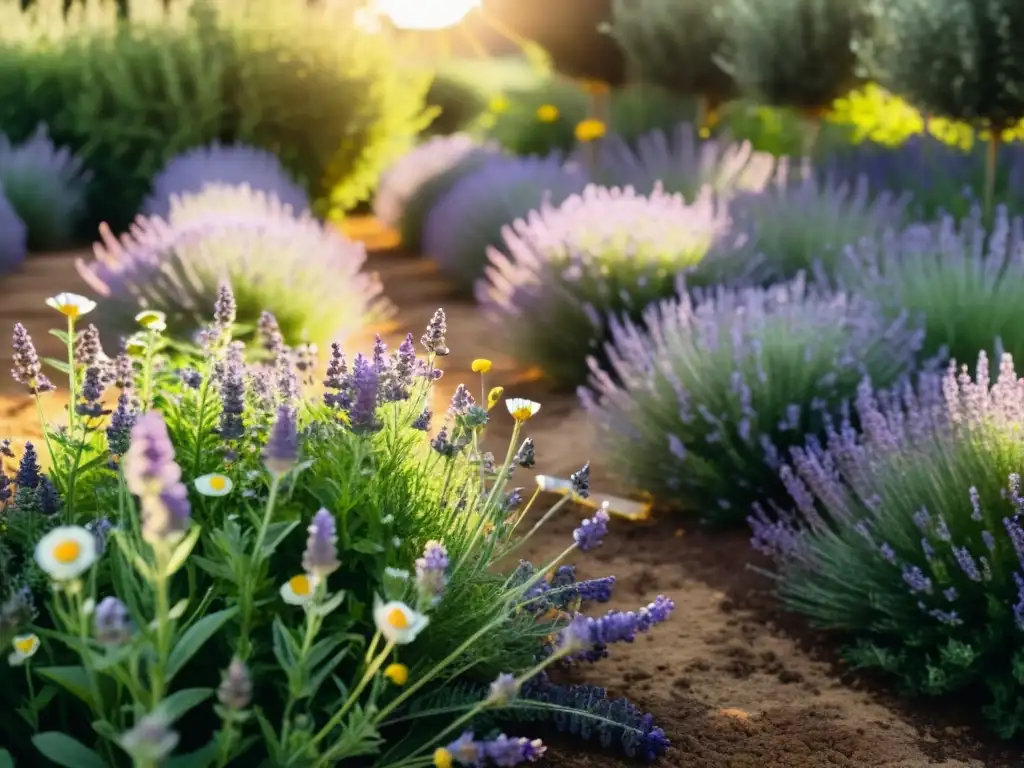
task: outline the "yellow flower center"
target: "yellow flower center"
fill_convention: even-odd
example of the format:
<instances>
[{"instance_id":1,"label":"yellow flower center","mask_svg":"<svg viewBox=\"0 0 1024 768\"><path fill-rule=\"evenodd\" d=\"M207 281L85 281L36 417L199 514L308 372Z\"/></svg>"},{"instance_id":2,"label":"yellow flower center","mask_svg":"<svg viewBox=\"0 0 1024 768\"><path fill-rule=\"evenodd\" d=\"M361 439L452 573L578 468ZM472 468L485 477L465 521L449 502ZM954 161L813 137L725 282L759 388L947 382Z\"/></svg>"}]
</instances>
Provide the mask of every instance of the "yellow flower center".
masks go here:
<instances>
[{"instance_id":1,"label":"yellow flower center","mask_svg":"<svg viewBox=\"0 0 1024 768\"><path fill-rule=\"evenodd\" d=\"M433 765L437 768L451 768L453 764L453 756L449 750L443 748L439 748L435 750L433 757Z\"/></svg>"},{"instance_id":2,"label":"yellow flower center","mask_svg":"<svg viewBox=\"0 0 1024 768\"><path fill-rule=\"evenodd\" d=\"M309 578L305 574L292 577L289 581L289 585L294 593L299 596L302 597L308 596L311 592L311 586Z\"/></svg>"},{"instance_id":3,"label":"yellow flower center","mask_svg":"<svg viewBox=\"0 0 1024 768\"><path fill-rule=\"evenodd\" d=\"M78 306L71 304L63 304L58 306L58 311L68 317L74 319L79 318L80 311Z\"/></svg>"},{"instance_id":4,"label":"yellow flower center","mask_svg":"<svg viewBox=\"0 0 1024 768\"><path fill-rule=\"evenodd\" d=\"M530 419L533 414L531 408L527 406L523 406L513 410L512 415L515 420L520 421L525 421Z\"/></svg>"},{"instance_id":5,"label":"yellow flower center","mask_svg":"<svg viewBox=\"0 0 1024 768\"><path fill-rule=\"evenodd\" d=\"M69 564L77 560L81 553L81 546L77 541L71 540L65 540L56 545L51 552L53 556L60 564Z\"/></svg>"},{"instance_id":6,"label":"yellow flower center","mask_svg":"<svg viewBox=\"0 0 1024 768\"><path fill-rule=\"evenodd\" d=\"M210 478L210 488L216 491L223 491L227 486L227 479L221 475L215 475Z\"/></svg>"},{"instance_id":7,"label":"yellow flower center","mask_svg":"<svg viewBox=\"0 0 1024 768\"><path fill-rule=\"evenodd\" d=\"M30 654L34 649L38 639L34 636L29 636L27 637L14 640L14 646L17 651L22 654Z\"/></svg>"},{"instance_id":8,"label":"yellow flower center","mask_svg":"<svg viewBox=\"0 0 1024 768\"><path fill-rule=\"evenodd\" d=\"M398 686L402 686L408 681L409 673L406 665L399 663L393 663L384 669L384 675L394 684Z\"/></svg>"},{"instance_id":9,"label":"yellow flower center","mask_svg":"<svg viewBox=\"0 0 1024 768\"><path fill-rule=\"evenodd\" d=\"M405 612L401 609L396 607L391 610L387 616L387 621L390 626L396 629L404 630L409 628L409 621Z\"/></svg>"}]
</instances>

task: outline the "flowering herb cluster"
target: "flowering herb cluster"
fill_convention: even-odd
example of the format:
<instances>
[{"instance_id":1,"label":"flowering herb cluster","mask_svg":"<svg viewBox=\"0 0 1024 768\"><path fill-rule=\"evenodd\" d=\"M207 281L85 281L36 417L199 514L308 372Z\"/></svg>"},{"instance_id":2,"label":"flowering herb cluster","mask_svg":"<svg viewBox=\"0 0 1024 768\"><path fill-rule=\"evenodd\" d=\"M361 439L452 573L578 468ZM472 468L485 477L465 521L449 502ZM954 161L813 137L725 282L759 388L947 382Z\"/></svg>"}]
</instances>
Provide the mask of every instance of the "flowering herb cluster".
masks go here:
<instances>
[{"instance_id":1,"label":"flowering herb cluster","mask_svg":"<svg viewBox=\"0 0 1024 768\"><path fill-rule=\"evenodd\" d=\"M579 582L565 558L599 547L609 532L609 514L602 507L580 525L560 555L536 567L525 562L507 576L495 568L565 506L589 494L589 464L574 475L573 493L559 500L523 537L517 533L536 501L509 486L516 469L534 464L534 442L523 433L541 405L516 397L503 401L515 427L503 462L481 451L483 432L504 398L495 388L478 405L467 388L459 386L445 415L432 417L430 390L447 350L445 314L439 309L420 340L422 358L411 335L392 353L379 338L371 353L347 358L340 344L332 347L321 388L311 349L286 345L275 317L267 311L258 320L254 356L234 337L239 303L223 284L196 354L172 354L165 315L150 309L136 315L139 330L112 356L105 353L98 329L83 319L99 307L86 297L62 293L47 302L66 319L66 328L53 332L67 344L67 362L45 360L65 377L71 401L65 426L43 425L43 440L16 456L9 442L0 443L3 463L16 460L17 472L0 472L0 573L0 640L8 649L1 731L7 757L69 765L226 765L240 758L287 765L371 764L393 768L516 765L537 760L546 749L536 738L504 735L512 712L571 719L579 729L649 761L664 753L669 742L648 716L589 687L587 695L553 682L561 667L602 658L610 647L667 620L674 606L664 595L638 611L583 615L583 603L608 601L614 578ZM36 403L54 390L25 328L14 328L14 377ZM491 364L481 359L472 367L483 376ZM469 687L478 695L451 703Z\"/></svg>"},{"instance_id":2,"label":"flowering herb cluster","mask_svg":"<svg viewBox=\"0 0 1024 768\"><path fill-rule=\"evenodd\" d=\"M1024 407L1024 380L1020 379L1008 354L990 374L988 355L979 355L974 377L953 361L945 374L921 373L916 383L876 391L867 379L859 386L853 410L829 427L825 438L798 448L778 471L790 497L780 509L759 508L751 518L755 547L776 557L779 593L785 604L827 628L837 630L856 641L849 655L856 664L892 672L911 692L935 695L987 686L989 698L985 711L996 731L1007 738L1020 733L1024 708L1024 651L1024 504L1020 475L1024 454L1020 437Z\"/></svg>"},{"instance_id":3,"label":"flowering herb cluster","mask_svg":"<svg viewBox=\"0 0 1024 768\"><path fill-rule=\"evenodd\" d=\"M571 197L559 206L546 205L505 229L503 249L490 248L486 278L477 285L478 300L506 332L518 360L540 367L553 385L571 390L586 382L588 355L604 360L603 347L608 338L610 320L626 315L638 323L646 306L675 295L677 276L691 268L715 248L732 248L729 216L708 186L689 205L680 194L670 195L657 186L649 196L637 194L632 188L612 189L590 186L580 195Z\"/></svg>"},{"instance_id":4,"label":"flowering herb cluster","mask_svg":"<svg viewBox=\"0 0 1024 768\"><path fill-rule=\"evenodd\" d=\"M207 308L213 304L221 280L231 280L238 306L238 318L244 338L252 332L263 309L272 309L284 337L290 344L309 343L324 347L335 338L344 338L388 314L377 277L363 271L366 257L364 245L353 242L309 214L295 212L274 195L248 187L208 184L198 193L172 196L169 218L139 218L129 231L118 238L107 228L101 228L102 241L95 246L96 259L78 262L79 273L104 301L96 319L106 341L131 333L134 317L142 308L164 313L169 333L179 341L191 342L201 328Z\"/></svg>"},{"instance_id":5,"label":"flowering herb cluster","mask_svg":"<svg viewBox=\"0 0 1024 768\"><path fill-rule=\"evenodd\" d=\"M802 278L766 289L695 289L647 308L642 324L614 322L607 352L611 365L604 371L593 360L590 387L581 389L582 400L600 431L602 449L611 465L632 485L652 492L669 504L683 505L710 523L728 523L745 518L754 502L785 495L776 468L786 460L788 449L823 429L827 416L853 395L864 374L889 384L912 369L922 336L902 318L886 322L874 304L857 296L809 288Z\"/></svg>"}]
</instances>

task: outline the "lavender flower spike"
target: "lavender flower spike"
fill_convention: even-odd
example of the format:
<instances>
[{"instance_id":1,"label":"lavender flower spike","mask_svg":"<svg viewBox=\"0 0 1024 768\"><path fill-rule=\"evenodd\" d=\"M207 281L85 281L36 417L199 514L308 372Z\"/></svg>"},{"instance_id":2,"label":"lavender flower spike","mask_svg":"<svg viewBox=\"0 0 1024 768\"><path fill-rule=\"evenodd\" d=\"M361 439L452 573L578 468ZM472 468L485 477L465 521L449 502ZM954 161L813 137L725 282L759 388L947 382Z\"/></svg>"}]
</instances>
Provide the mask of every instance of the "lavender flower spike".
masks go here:
<instances>
[{"instance_id":1,"label":"lavender flower spike","mask_svg":"<svg viewBox=\"0 0 1024 768\"><path fill-rule=\"evenodd\" d=\"M449 350L446 345L446 335L447 331L445 311L439 307L435 312L428 324L425 334L421 337L420 342L429 353L441 356L449 355Z\"/></svg>"},{"instance_id":2,"label":"lavender flower spike","mask_svg":"<svg viewBox=\"0 0 1024 768\"><path fill-rule=\"evenodd\" d=\"M116 597L107 596L96 607L94 615L94 634L97 641L101 644L107 646L121 646L131 638L131 624L128 610L124 603Z\"/></svg>"},{"instance_id":3,"label":"lavender flower spike","mask_svg":"<svg viewBox=\"0 0 1024 768\"><path fill-rule=\"evenodd\" d=\"M308 536L306 549L303 555L302 565L305 572L316 579L321 579L332 573L341 566L337 556L337 545L336 524L333 516L326 508L321 508L314 516L311 524L308 529Z\"/></svg>"},{"instance_id":4,"label":"lavender flower spike","mask_svg":"<svg viewBox=\"0 0 1024 768\"><path fill-rule=\"evenodd\" d=\"M600 546L608 532L609 515L607 511L607 502L598 510L592 518L584 519L580 525L573 533L574 540L578 549L585 552Z\"/></svg>"},{"instance_id":5,"label":"lavender flower spike","mask_svg":"<svg viewBox=\"0 0 1024 768\"><path fill-rule=\"evenodd\" d=\"M279 409L263 454L264 465L274 475L279 477L287 473L295 466L298 456L298 441L296 415L292 408L282 405Z\"/></svg>"},{"instance_id":6,"label":"lavender flower spike","mask_svg":"<svg viewBox=\"0 0 1024 768\"><path fill-rule=\"evenodd\" d=\"M425 545L423 557L416 559L417 586L423 603L434 604L439 602L447 585L447 572L449 565L449 560L447 551L443 544L437 541L430 541Z\"/></svg>"},{"instance_id":7,"label":"lavender flower spike","mask_svg":"<svg viewBox=\"0 0 1024 768\"><path fill-rule=\"evenodd\" d=\"M14 327L13 334L13 359L12 376L16 382L27 387L30 394L35 395L52 391L56 388L43 373L40 361L32 340L26 328L18 322Z\"/></svg>"},{"instance_id":8,"label":"lavender flower spike","mask_svg":"<svg viewBox=\"0 0 1024 768\"><path fill-rule=\"evenodd\" d=\"M142 534L144 539L152 544L174 541L184 535L190 524L190 507L186 489L181 480L181 469L175 461L175 452L162 416L159 412L151 411L140 417L132 429L130 446L124 458L123 469L128 490L140 498L142 515Z\"/></svg>"}]
</instances>

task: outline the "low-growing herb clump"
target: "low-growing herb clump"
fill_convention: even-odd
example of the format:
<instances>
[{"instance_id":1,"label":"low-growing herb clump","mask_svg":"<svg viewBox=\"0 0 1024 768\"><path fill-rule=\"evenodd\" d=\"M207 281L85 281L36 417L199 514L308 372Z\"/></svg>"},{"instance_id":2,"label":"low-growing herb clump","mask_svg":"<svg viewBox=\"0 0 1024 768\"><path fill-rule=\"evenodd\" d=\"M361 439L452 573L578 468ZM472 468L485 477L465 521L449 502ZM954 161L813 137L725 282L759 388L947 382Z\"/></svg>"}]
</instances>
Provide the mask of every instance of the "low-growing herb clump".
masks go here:
<instances>
[{"instance_id":1,"label":"low-growing herb clump","mask_svg":"<svg viewBox=\"0 0 1024 768\"><path fill-rule=\"evenodd\" d=\"M846 284L852 289L874 297L890 318L904 312L924 323L925 338L923 354L971 361L980 350L1011 353L1015 359L1024 359L1024 332L1019 321L1024 301L1024 219L1011 216L1003 205L996 209L992 227L986 227L980 206L960 222L947 215L935 224L917 224L862 241L847 250L848 262L842 271L847 275Z\"/></svg>"},{"instance_id":2,"label":"low-growing herb clump","mask_svg":"<svg viewBox=\"0 0 1024 768\"><path fill-rule=\"evenodd\" d=\"M238 305L238 317L244 338L252 335L265 308L273 312L286 341L292 345L307 343L324 347L336 338L344 338L385 317L390 310L381 296L382 287L375 275L363 271L366 259L365 247L344 237L338 230L315 219L309 213L297 214L274 196L243 186L208 185L201 192L173 198L167 221L159 217L139 218L129 231L117 239L108 228L101 228L102 241L95 247L96 259L78 262L79 273L104 300L96 321L106 340L131 333L135 315L142 310L156 310L165 314L169 335L189 343L203 326L204 309L214 303L221 280L230 279Z\"/></svg>"},{"instance_id":3,"label":"low-growing herb clump","mask_svg":"<svg viewBox=\"0 0 1024 768\"><path fill-rule=\"evenodd\" d=\"M461 291L472 294L475 283L484 273L488 260L488 247L501 247L505 226L546 204L558 205L572 195L582 192L587 183L587 173L576 163L565 164L558 155L545 158L520 158L499 156L489 159L454 185L435 205L426 218L423 235L423 252L437 263L440 270Z\"/></svg>"},{"instance_id":4,"label":"low-growing herb clump","mask_svg":"<svg viewBox=\"0 0 1024 768\"><path fill-rule=\"evenodd\" d=\"M831 414L853 395L864 374L887 384L910 371L922 337L902 319L886 321L873 303L857 296L810 288L801 279L767 289L698 289L647 308L642 324L614 322L607 354L611 362L607 371L593 363L590 387L581 390L582 401L599 429L599 445L622 479L715 525L743 521L754 502L786 496L776 470L791 446L804 444L806 435L820 433Z\"/></svg>"},{"instance_id":5,"label":"low-growing herb clump","mask_svg":"<svg viewBox=\"0 0 1024 768\"><path fill-rule=\"evenodd\" d=\"M610 189L590 185L581 195L571 197L559 206L547 205L510 225L504 232L504 248L489 250L490 266L477 288L478 299L507 336L517 360L540 367L553 385L570 390L586 382L589 355L603 360L611 320L625 315L639 323L648 304L674 296L678 275L696 265L712 248L728 247L729 219L709 187L689 205L680 195L670 195L657 188L648 196L637 194L632 188Z\"/></svg>"},{"instance_id":6,"label":"low-growing herb clump","mask_svg":"<svg viewBox=\"0 0 1024 768\"><path fill-rule=\"evenodd\" d=\"M256 191L275 196L282 204L287 205L298 215L310 209L308 194L288 173L272 153L246 145L223 145L215 143L210 145L191 149L172 158L154 178L150 196L143 202L141 213L145 216L168 217L174 196L202 193L207 186L237 186L246 185Z\"/></svg>"},{"instance_id":7,"label":"low-growing herb clump","mask_svg":"<svg viewBox=\"0 0 1024 768\"><path fill-rule=\"evenodd\" d=\"M65 317L65 327L53 332L67 344L67 362L45 361L65 376L71 406L66 425L43 424L43 440L25 447L12 477L0 470L0 641L10 652L0 674L6 693L0 709L1 758L32 764L44 758L62 765L225 765L241 759L282 766L359 765L405 768L524 764L538 759L546 748L537 738L505 736L502 729L514 720L572 722L571 731L650 761L669 747L663 732L628 702L610 702L602 689L562 686L547 676L567 664L599 660L614 642L628 642L667 619L675 606L663 595L644 608L592 618L579 613L583 602L607 602L614 578L579 582L565 558L600 546L610 524L604 507L582 522L560 555L536 567L524 561L509 574L497 566L535 533L516 534L538 495L526 501L509 482L517 468L534 465L533 443L524 433L540 404L491 392L482 406L460 385L432 438L431 388L447 350L445 314L439 309L419 342L427 354L419 357L412 334L392 353L379 338L371 354L349 358L334 344L318 396L310 387L317 370L308 348L286 347L269 312L260 325L263 355L250 355L232 333L238 322L235 295L223 284L196 353L174 351L162 313L148 309L137 316L139 330L114 357L105 355L97 329L82 319L98 307L86 297L62 293L46 302ZM14 378L36 402L54 390L25 327L14 329ZM500 464L479 448L488 421L504 410L515 422L508 450ZM548 510L544 521L589 493L588 466L576 474L573 490ZM0 445L3 460L17 458L7 440Z\"/></svg>"},{"instance_id":8,"label":"low-growing herb clump","mask_svg":"<svg viewBox=\"0 0 1024 768\"><path fill-rule=\"evenodd\" d=\"M791 494L783 511L775 509L770 519L762 507L751 517L755 547L776 558L778 595L789 608L853 641L850 658L857 666L881 669L897 677L910 692L932 696L986 687L989 694L985 712L997 732L1007 738L1021 733L1024 710L1024 645L1024 506L1020 475L1024 454L1021 439L1024 387L1008 354L1003 356L993 383L986 354L978 358L975 378L953 361L945 374L923 373L915 384L877 391L865 380L855 399L855 415L862 429L854 429L849 418L835 424L824 439L793 451L792 458L781 465L779 477Z\"/></svg>"},{"instance_id":9,"label":"low-growing herb clump","mask_svg":"<svg viewBox=\"0 0 1024 768\"><path fill-rule=\"evenodd\" d=\"M27 228L6 196L2 183L0 181L0 274L12 272L19 268L24 262L27 257Z\"/></svg>"}]
</instances>

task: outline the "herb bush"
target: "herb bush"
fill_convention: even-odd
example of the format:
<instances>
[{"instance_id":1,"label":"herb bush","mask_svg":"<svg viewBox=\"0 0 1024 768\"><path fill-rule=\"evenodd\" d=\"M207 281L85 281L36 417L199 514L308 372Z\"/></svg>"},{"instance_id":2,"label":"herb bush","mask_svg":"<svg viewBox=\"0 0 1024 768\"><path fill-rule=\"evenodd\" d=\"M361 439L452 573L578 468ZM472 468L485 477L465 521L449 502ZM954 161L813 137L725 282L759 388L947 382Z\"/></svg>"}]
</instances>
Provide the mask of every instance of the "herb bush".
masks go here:
<instances>
[{"instance_id":1,"label":"herb bush","mask_svg":"<svg viewBox=\"0 0 1024 768\"><path fill-rule=\"evenodd\" d=\"M702 281L754 281L763 286L792 278L801 272L832 280L845 262L845 248L903 223L909 196L872 190L866 177L845 181L822 178L807 168L796 169L781 160L775 176L761 191L739 192L730 199L730 210L737 227L751 233L756 255L744 249L719 250L695 270Z\"/></svg>"},{"instance_id":2,"label":"herb bush","mask_svg":"<svg viewBox=\"0 0 1024 768\"><path fill-rule=\"evenodd\" d=\"M430 388L446 349L444 313L438 310L421 339L427 357L418 357L412 334L391 354L379 339L371 354L347 359L336 344L318 398L303 392L309 359L271 334L269 359L247 367L245 345L234 340L235 302L226 286L220 292L200 352L171 356L160 312L141 313L139 335L112 360L103 354L96 330L81 319L96 306L84 297L61 293L47 303L65 315L68 362L54 365L67 376L72 406L66 426L42 425L50 470L43 472L36 449L27 445L14 478L0 473L4 591L0 605L0 640L13 651L0 672L5 686L2 757L74 765L221 765L240 759L283 765L353 764L387 766L515 765L536 760L545 749L539 740L501 736L496 728L510 719L554 719L584 737L652 761L669 746L660 729L628 703L608 701L599 688L559 686L544 671L605 656L610 643L630 641L668 618L674 603L662 596L640 610L589 618L579 613L581 601L607 601L614 578L578 583L565 557L599 546L609 527L603 508L581 524L563 554L536 567L524 561L509 575L496 571L496 562L527 539L514 533L530 507L508 484L516 467L533 465L533 443L518 444L540 404L514 398L505 402L515 425L506 458L496 465L476 449L492 414L460 387L438 434L428 437ZM25 328L15 327L15 379L36 399L52 389ZM589 491L586 466L569 494L548 511L548 516ZM112 413L105 407L107 387L118 402Z\"/></svg>"},{"instance_id":3,"label":"herb bush","mask_svg":"<svg viewBox=\"0 0 1024 768\"><path fill-rule=\"evenodd\" d=\"M438 112L426 130L427 135L449 135L468 130L475 124L484 113L487 107L487 101L479 89L442 68L434 76L426 95L426 104Z\"/></svg>"},{"instance_id":4,"label":"herb bush","mask_svg":"<svg viewBox=\"0 0 1024 768\"><path fill-rule=\"evenodd\" d=\"M429 116L422 109L427 82L398 68L384 42L355 29L349 3L309 5L302 0L225 2L202 0L140 0L131 4L129 20L118 20L116 4L107 0L87 0L63 16L63 0L42 0L23 12L18 0L3 0L4 31L0 34L0 78L0 130L18 143L41 122L46 122L56 143L73 151L95 175L89 190L89 229L104 220L117 230L130 224L158 171L177 154L217 141L248 144L273 152L316 201L319 213L334 215L366 197L380 170L407 147Z\"/></svg>"},{"instance_id":5,"label":"herb bush","mask_svg":"<svg viewBox=\"0 0 1024 768\"><path fill-rule=\"evenodd\" d=\"M775 471L791 446L803 444L806 435L820 433L831 413L852 397L864 375L888 384L911 370L922 336L902 319L886 321L873 303L859 296L808 288L802 278L769 288L699 289L648 307L641 323L612 322L607 371L592 363L592 378L580 396L598 429L601 449L627 482L713 525L727 525L743 520L756 500L784 498L785 490Z\"/></svg>"},{"instance_id":6,"label":"herb bush","mask_svg":"<svg viewBox=\"0 0 1024 768\"><path fill-rule=\"evenodd\" d=\"M709 185L718 192L727 193L740 189L753 190L763 189L775 171L776 159L766 153L755 152L749 142L731 142L727 136L704 140L692 123L680 123L671 132L652 130L631 143L615 132L597 144L593 175L596 181L605 186L631 186L643 194L649 194L657 185L670 193L679 193L691 200L703 186Z\"/></svg>"},{"instance_id":7,"label":"herb bush","mask_svg":"<svg viewBox=\"0 0 1024 768\"><path fill-rule=\"evenodd\" d=\"M730 75L723 69L719 60L725 40L725 20L713 12L713 7L697 0L613 0L613 14L609 32L623 50L633 76L676 92L699 98L703 104L703 119L710 117L712 112L735 96L735 85Z\"/></svg>"},{"instance_id":8,"label":"herb bush","mask_svg":"<svg viewBox=\"0 0 1024 768\"><path fill-rule=\"evenodd\" d=\"M499 151L493 143L481 144L466 133L429 138L401 158L383 173L374 199L374 214L383 225L400 230L402 244L413 251L422 247L422 229L424 219L431 207L460 179L474 170Z\"/></svg>"},{"instance_id":9,"label":"herb bush","mask_svg":"<svg viewBox=\"0 0 1024 768\"><path fill-rule=\"evenodd\" d=\"M984 711L995 731L1006 738L1019 734L1024 723L1024 651L1019 640L1024 629L1024 511L1019 472L1024 460L1020 438L1024 391L1009 354L1003 356L994 383L990 381L988 358L980 355L974 380L953 361L946 374L921 374L916 385L875 392L867 380L858 391L855 411L863 431L854 430L847 419L829 431L826 440L795 450L778 474L792 495L774 523L761 508L751 518L755 546L777 559L777 591L786 606L852 641L849 656L854 665L888 671L910 692L930 696L981 688L989 692Z\"/></svg>"},{"instance_id":10,"label":"herb bush","mask_svg":"<svg viewBox=\"0 0 1024 768\"><path fill-rule=\"evenodd\" d=\"M557 77L552 77L530 87L523 86L509 89L502 95L493 99L484 126L486 135L512 153L520 156L545 155L558 151L569 152L575 145L574 127L588 116L587 96L576 83Z\"/></svg>"},{"instance_id":11,"label":"herb bush","mask_svg":"<svg viewBox=\"0 0 1024 768\"><path fill-rule=\"evenodd\" d=\"M290 206L295 213L302 213L310 209L309 199L305 190L291 178L274 155L267 151L243 145L223 145L215 143L209 146L193 148L171 159L153 180L151 194L142 204L141 215L167 217L170 213L172 197L176 195L201 193L207 185L247 185L254 190L273 195L284 204Z\"/></svg>"},{"instance_id":12,"label":"herb bush","mask_svg":"<svg viewBox=\"0 0 1024 768\"><path fill-rule=\"evenodd\" d=\"M443 274L463 293L472 294L476 281L483 276L488 260L488 247L501 247L504 226L547 203L556 206L572 195L582 192L587 183L587 175L577 163L564 163L558 155L543 158L520 158L495 156L461 179L430 210L425 221L422 240L424 253L435 261Z\"/></svg>"},{"instance_id":13,"label":"herb bush","mask_svg":"<svg viewBox=\"0 0 1024 768\"><path fill-rule=\"evenodd\" d=\"M638 323L647 305L675 295L677 275L686 271L716 247L728 247L729 218L708 187L691 203L657 188L648 196L626 189L589 186L581 194L570 197L559 206L546 205L504 228L504 248L489 250L490 265L477 288L477 297L498 328L504 329L515 358L525 364L539 367L554 387L572 390L586 382L590 355L607 362L602 353L609 336L609 319L625 315Z\"/></svg>"},{"instance_id":14,"label":"herb bush","mask_svg":"<svg viewBox=\"0 0 1024 768\"><path fill-rule=\"evenodd\" d=\"M51 140L45 125L39 125L32 136L18 146L0 134L0 177L6 197L28 229L28 248L34 252L56 250L73 244L84 212L90 174L84 170L81 160L73 155L65 148L58 149Z\"/></svg>"},{"instance_id":15,"label":"herb bush","mask_svg":"<svg viewBox=\"0 0 1024 768\"><path fill-rule=\"evenodd\" d=\"M0 274L10 273L21 267L27 257L27 227L7 198L1 181L0 183Z\"/></svg>"},{"instance_id":16,"label":"herb bush","mask_svg":"<svg viewBox=\"0 0 1024 768\"><path fill-rule=\"evenodd\" d=\"M1024 338L1019 321L1024 299L1024 218L1010 217L1005 206L997 208L992 226L986 227L980 206L968 217L959 221L947 216L937 223L890 230L878 237L853 244L848 250L847 286L875 298L890 318L903 312L922 320L925 335L922 353L972 361L979 349L999 354L1004 351L1024 360Z\"/></svg>"},{"instance_id":17,"label":"herb bush","mask_svg":"<svg viewBox=\"0 0 1024 768\"><path fill-rule=\"evenodd\" d=\"M94 247L96 259L76 262L79 273L104 301L97 322L106 340L129 334L135 326L134 316L143 309L164 312L170 337L189 343L203 326L204 308L212 305L222 280L229 280L237 299L240 337L248 338L257 326L262 310L271 309L288 344L311 343L322 347L338 336L347 336L387 317L391 307L381 298L382 285L375 275L364 272L366 257L364 245L349 240L333 226L324 224L307 213L297 215L275 197L241 186L208 185L201 193L173 196L168 219L140 217L128 232L116 238L108 227L101 228L101 242Z\"/></svg>"}]
</instances>

